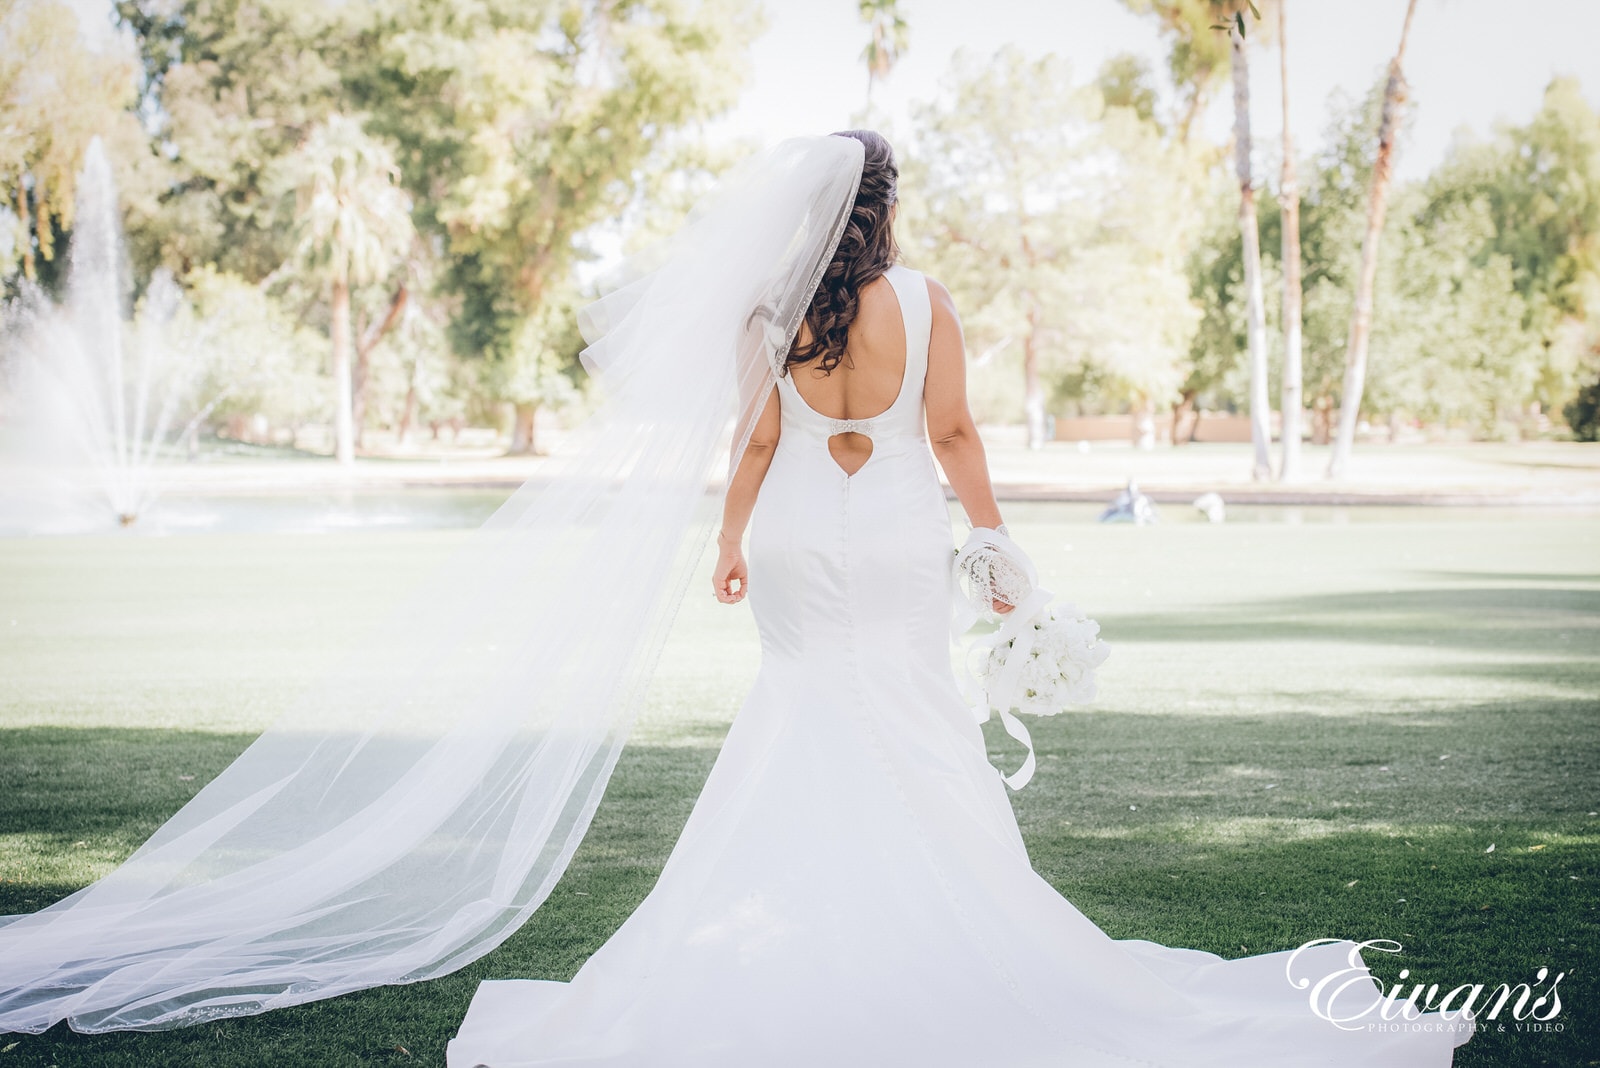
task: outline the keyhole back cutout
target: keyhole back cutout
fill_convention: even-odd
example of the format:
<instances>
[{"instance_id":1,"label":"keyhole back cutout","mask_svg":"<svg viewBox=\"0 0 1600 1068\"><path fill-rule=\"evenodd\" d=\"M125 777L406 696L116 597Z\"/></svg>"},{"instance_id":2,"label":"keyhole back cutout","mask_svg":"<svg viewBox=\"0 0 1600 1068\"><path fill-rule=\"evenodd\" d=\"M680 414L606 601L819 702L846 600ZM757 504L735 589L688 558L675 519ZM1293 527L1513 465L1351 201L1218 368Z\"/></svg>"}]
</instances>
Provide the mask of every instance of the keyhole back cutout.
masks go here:
<instances>
[{"instance_id":1,"label":"keyhole back cutout","mask_svg":"<svg viewBox=\"0 0 1600 1068\"><path fill-rule=\"evenodd\" d=\"M832 435L827 439L828 450L832 459L848 478L853 476L861 470L871 457L874 447L872 439L866 435L858 432L845 432Z\"/></svg>"}]
</instances>

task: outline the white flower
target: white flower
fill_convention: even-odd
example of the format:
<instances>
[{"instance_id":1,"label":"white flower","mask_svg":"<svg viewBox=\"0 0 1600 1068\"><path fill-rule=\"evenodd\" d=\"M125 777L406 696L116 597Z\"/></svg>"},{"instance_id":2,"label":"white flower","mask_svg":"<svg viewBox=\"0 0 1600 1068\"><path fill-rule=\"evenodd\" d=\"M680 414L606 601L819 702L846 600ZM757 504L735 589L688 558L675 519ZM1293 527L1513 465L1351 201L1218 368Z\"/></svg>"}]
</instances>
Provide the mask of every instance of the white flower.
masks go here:
<instances>
[{"instance_id":1,"label":"white flower","mask_svg":"<svg viewBox=\"0 0 1600 1068\"><path fill-rule=\"evenodd\" d=\"M1094 670L1108 658L1111 648L1098 638L1099 623L1082 616L1073 604L1061 603L1049 606L1033 619L1020 638L1026 661L1021 665L1014 694L989 693L990 704L1038 715L1053 715L1094 700L1096 692ZM1018 654L1018 640L987 649L976 670L987 686L1011 657Z\"/></svg>"}]
</instances>

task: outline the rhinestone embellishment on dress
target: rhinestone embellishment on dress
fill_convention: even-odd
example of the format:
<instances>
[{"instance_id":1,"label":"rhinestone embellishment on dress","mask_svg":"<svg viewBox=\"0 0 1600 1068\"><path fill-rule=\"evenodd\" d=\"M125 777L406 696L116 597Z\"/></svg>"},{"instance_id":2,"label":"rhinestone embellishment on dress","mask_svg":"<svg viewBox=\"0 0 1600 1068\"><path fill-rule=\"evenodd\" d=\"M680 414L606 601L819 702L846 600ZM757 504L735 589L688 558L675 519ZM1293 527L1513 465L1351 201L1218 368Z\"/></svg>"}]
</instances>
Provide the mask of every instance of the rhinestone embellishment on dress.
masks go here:
<instances>
[{"instance_id":1,"label":"rhinestone embellishment on dress","mask_svg":"<svg viewBox=\"0 0 1600 1068\"><path fill-rule=\"evenodd\" d=\"M829 418L830 436L852 432L870 435L874 428L872 419L861 420Z\"/></svg>"}]
</instances>

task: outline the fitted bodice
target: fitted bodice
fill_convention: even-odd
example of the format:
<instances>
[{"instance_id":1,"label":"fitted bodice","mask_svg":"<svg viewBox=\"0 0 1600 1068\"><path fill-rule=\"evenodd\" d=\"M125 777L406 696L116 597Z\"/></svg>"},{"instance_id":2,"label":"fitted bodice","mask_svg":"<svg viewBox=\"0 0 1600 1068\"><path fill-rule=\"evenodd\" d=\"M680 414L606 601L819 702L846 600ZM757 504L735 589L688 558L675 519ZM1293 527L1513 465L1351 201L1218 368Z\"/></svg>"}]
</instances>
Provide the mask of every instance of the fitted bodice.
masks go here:
<instances>
[{"instance_id":1,"label":"fitted bodice","mask_svg":"<svg viewBox=\"0 0 1600 1068\"><path fill-rule=\"evenodd\" d=\"M887 409L866 419L833 419L811 408L787 377L779 378L781 417L778 445L758 495L750 527L750 601L762 640L763 665L772 671L815 675L822 664L864 666L873 678L946 687L952 699L943 706L965 713L957 697L949 658L950 564L954 546L949 508L926 437L923 399L932 311L924 275L896 264L885 275L893 287L905 323L906 357L899 393ZM829 452L828 438L846 432L865 434L873 443L867 460L848 475Z\"/></svg>"}]
</instances>

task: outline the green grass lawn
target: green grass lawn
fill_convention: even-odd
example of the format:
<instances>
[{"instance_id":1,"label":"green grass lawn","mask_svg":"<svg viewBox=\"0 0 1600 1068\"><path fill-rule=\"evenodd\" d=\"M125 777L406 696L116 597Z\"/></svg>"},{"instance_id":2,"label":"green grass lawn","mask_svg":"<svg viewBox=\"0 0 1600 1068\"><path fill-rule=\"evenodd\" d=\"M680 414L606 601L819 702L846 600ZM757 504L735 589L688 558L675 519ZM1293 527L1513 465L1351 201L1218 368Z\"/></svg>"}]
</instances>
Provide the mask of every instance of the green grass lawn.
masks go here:
<instances>
[{"instance_id":1,"label":"green grass lawn","mask_svg":"<svg viewBox=\"0 0 1600 1068\"><path fill-rule=\"evenodd\" d=\"M1236 956L1289 948L1316 937L1392 938L1406 947L1398 959L1369 953L1379 977L1441 984L1529 982L1540 965L1562 972L1562 1033L1481 1032L1457 1055L1458 1066L1600 1064L1600 848L1600 519L1540 513L1475 521L1420 509L1380 523L1097 526L1073 505L1009 506L1013 534L1034 553L1049 586L1100 620L1113 650L1094 710L1032 722L1041 770L1013 801L1037 869L1109 933ZM460 534L433 532L0 540L0 913L34 910L106 872L235 756L286 701ZM561 885L529 924L496 952L444 980L359 993L266 1015L156 1034L0 1036L0 1067L438 1064L480 978L569 977L638 904L664 863L757 665L750 612L713 603L708 578L692 587L649 703L590 832ZM1020 750L997 728L989 734L997 764L1014 769Z\"/></svg>"}]
</instances>

